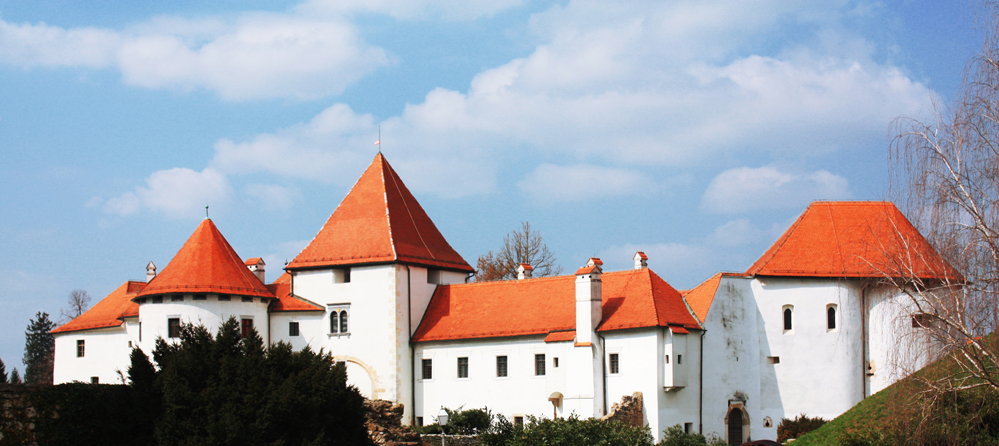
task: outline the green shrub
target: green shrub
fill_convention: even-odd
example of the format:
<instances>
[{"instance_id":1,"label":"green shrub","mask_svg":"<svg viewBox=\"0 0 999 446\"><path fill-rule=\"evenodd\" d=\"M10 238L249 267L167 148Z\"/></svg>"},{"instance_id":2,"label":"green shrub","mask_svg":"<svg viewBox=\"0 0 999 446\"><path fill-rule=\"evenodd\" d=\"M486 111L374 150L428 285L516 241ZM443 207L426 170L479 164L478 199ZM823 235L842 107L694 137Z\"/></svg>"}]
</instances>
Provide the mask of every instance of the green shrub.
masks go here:
<instances>
[{"instance_id":1,"label":"green shrub","mask_svg":"<svg viewBox=\"0 0 999 446\"><path fill-rule=\"evenodd\" d=\"M818 417L812 418L808 417L803 413L793 419L783 418L777 428L777 442L783 443L790 439L795 439L822 426L828 421Z\"/></svg>"},{"instance_id":2,"label":"green shrub","mask_svg":"<svg viewBox=\"0 0 999 446\"><path fill-rule=\"evenodd\" d=\"M648 427L635 427L612 421L603 421L595 418L581 419L574 415L568 418L546 419L529 416L523 425L515 425L502 415L497 415L491 428L479 436L482 446L532 446L536 445L555 446L653 446L653 439Z\"/></svg>"},{"instance_id":3,"label":"green shrub","mask_svg":"<svg viewBox=\"0 0 999 446\"><path fill-rule=\"evenodd\" d=\"M686 433L679 423L664 430L664 438L655 446L706 446L707 444L706 438L702 435L697 433Z\"/></svg>"}]
</instances>

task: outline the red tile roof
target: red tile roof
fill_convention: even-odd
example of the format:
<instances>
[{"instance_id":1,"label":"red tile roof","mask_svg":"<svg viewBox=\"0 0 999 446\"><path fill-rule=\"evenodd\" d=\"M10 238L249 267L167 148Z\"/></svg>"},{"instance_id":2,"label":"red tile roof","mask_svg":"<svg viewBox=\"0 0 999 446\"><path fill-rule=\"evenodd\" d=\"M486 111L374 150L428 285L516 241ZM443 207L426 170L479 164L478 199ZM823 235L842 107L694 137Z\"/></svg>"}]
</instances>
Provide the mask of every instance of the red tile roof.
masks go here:
<instances>
[{"instance_id":1,"label":"red tile roof","mask_svg":"<svg viewBox=\"0 0 999 446\"><path fill-rule=\"evenodd\" d=\"M912 271L908 275L929 279L963 280L962 276L940 256L891 202L814 202L758 261L749 268L746 275L771 276L839 277L882 277L886 275L900 277L903 267Z\"/></svg>"},{"instance_id":2,"label":"red tile roof","mask_svg":"<svg viewBox=\"0 0 999 446\"><path fill-rule=\"evenodd\" d=\"M271 284L266 286L277 298L278 300L272 301L268 309L271 312L313 311L325 311L325 308L315 303L291 294L291 275L287 271Z\"/></svg>"},{"instance_id":3,"label":"red tile roof","mask_svg":"<svg viewBox=\"0 0 999 446\"><path fill-rule=\"evenodd\" d=\"M169 263L137 296L171 293L215 293L265 297L274 297L273 293L248 269L211 220L206 217Z\"/></svg>"},{"instance_id":4,"label":"red tile roof","mask_svg":"<svg viewBox=\"0 0 999 446\"><path fill-rule=\"evenodd\" d=\"M533 335L549 335L553 332L568 331L574 335L575 323L575 275L544 278L439 286L436 291L413 338L415 342L426 341ZM603 320L597 331L673 325L696 329L701 328L685 305L679 293L650 269L602 273L602 302ZM554 335L560 339L567 335Z\"/></svg>"},{"instance_id":5,"label":"red tile roof","mask_svg":"<svg viewBox=\"0 0 999 446\"><path fill-rule=\"evenodd\" d=\"M55 329L50 333L61 333L121 326L124 317L137 317L139 305L130 300L146 286L145 282L128 281L120 286L81 315Z\"/></svg>"},{"instance_id":6,"label":"red tile roof","mask_svg":"<svg viewBox=\"0 0 999 446\"><path fill-rule=\"evenodd\" d=\"M574 330L569 330L567 331L557 331L549 333L543 341L547 343L556 342L563 342L574 341L576 334Z\"/></svg>"},{"instance_id":7,"label":"red tile roof","mask_svg":"<svg viewBox=\"0 0 999 446\"><path fill-rule=\"evenodd\" d=\"M378 154L309 245L288 265L286 269L310 268L339 265L391 262L400 262L470 272L475 271L447 242L431 220L382 155Z\"/></svg>"},{"instance_id":8,"label":"red tile roof","mask_svg":"<svg viewBox=\"0 0 999 446\"><path fill-rule=\"evenodd\" d=\"M254 257L245 260L244 264L247 266L255 265L264 263L262 258L258 257Z\"/></svg>"},{"instance_id":9,"label":"red tile roof","mask_svg":"<svg viewBox=\"0 0 999 446\"><path fill-rule=\"evenodd\" d=\"M727 276L742 276L742 274L724 273L719 272L708 279L691 290L681 291L681 293L688 304L699 320L703 322L705 319L715 296L722 277Z\"/></svg>"}]
</instances>

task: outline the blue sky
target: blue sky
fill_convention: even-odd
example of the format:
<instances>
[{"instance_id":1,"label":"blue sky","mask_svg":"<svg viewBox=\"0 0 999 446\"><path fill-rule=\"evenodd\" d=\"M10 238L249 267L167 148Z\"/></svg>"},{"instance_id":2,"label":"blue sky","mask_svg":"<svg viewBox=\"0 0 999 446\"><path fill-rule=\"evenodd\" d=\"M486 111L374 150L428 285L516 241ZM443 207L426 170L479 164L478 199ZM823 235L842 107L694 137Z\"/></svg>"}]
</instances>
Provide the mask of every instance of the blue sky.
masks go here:
<instances>
[{"instance_id":1,"label":"blue sky","mask_svg":"<svg viewBox=\"0 0 999 446\"><path fill-rule=\"evenodd\" d=\"M144 280L146 262L165 266L211 207L212 219L242 257L264 256L270 279L309 242L375 154L380 125L382 150L452 245L469 262L500 245L505 234L527 220L540 232L568 272L599 255L611 271L629 267L634 250L645 250L653 270L679 289L690 288L717 271L744 271L814 199L886 199L890 123L897 116L931 117L934 103L947 104L959 87L964 64L981 45L966 1L687 1L651 2L487 0L441 1L406 0L158 2L104 1L0 1L0 282L0 359L21 371L25 326L38 310L58 315L73 288L86 289L97 301L126 280Z\"/></svg>"}]
</instances>

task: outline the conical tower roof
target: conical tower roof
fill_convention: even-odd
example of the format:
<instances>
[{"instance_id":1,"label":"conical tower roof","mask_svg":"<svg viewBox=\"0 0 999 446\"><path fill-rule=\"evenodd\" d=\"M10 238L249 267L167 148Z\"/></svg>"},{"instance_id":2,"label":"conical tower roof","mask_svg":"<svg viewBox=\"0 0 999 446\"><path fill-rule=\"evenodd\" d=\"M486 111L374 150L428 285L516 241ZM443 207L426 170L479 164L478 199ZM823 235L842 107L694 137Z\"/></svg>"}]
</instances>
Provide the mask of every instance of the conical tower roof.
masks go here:
<instances>
[{"instance_id":1,"label":"conical tower roof","mask_svg":"<svg viewBox=\"0 0 999 446\"><path fill-rule=\"evenodd\" d=\"M275 297L258 278L251 272L222 235L211 220L206 218L198 227L160 274L153 278L137 297L160 294L175 293L212 293L267 297Z\"/></svg>"},{"instance_id":2,"label":"conical tower roof","mask_svg":"<svg viewBox=\"0 0 999 446\"><path fill-rule=\"evenodd\" d=\"M287 266L288 270L317 268L330 266L398 262L438 268L470 272L475 271L448 243L381 153L379 153L309 245Z\"/></svg>"}]
</instances>

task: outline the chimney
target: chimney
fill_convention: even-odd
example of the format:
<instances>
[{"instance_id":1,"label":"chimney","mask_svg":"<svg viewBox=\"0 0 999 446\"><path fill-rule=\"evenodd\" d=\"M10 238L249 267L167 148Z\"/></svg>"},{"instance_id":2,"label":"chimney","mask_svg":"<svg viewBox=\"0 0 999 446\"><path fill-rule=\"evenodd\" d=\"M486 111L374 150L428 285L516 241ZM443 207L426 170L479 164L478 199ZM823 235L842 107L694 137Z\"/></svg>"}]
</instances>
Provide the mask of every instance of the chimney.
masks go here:
<instances>
[{"instance_id":1,"label":"chimney","mask_svg":"<svg viewBox=\"0 0 999 446\"><path fill-rule=\"evenodd\" d=\"M248 268L262 283L266 283L265 280L265 263L261 258L257 257L246 259L245 264Z\"/></svg>"},{"instance_id":2,"label":"chimney","mask_svg":"<svg viewBox=\"0 0 999 446\"><path fill-rule=\"evenodd\" d=\"M577 270L575 283L576 291L576 345L591 345L593 341L595 330L602 320L602 287L601 278L603 262L598 258L589 258L587 265Z\"/></svg>"},{"instance_id":3,"label":"chimney","mask_svg":"<svg viewBox=\"0 0 999 446\"><path fill-rule=\"evenodd\" d=\"M532 278L532 273L534 268L528 263L522 263L517 267L518 275L518 280L528 279Z\"/></svg>"},{"instance_id":4,"label":"chimney","mask_svg":"<svg viewBox=\"0 0 999 446\"><path fill-rule=\"evenodd\" d=\"M648 258L643 251L637 251L633 259L635 260L634 269L639 270L643 269L648 267L647 262Z\"/></svg>"},{"instance_id":5,"label":"chimney","mask_svg":"<svg viewBox=\"0 0 999 446\"><path fill-rule=\"evenodd\" d=\"M147 265L146 269L147 271L147 278L146 280L147 284L149 282L156 276L157 272L156 273L157 268L154 263L151 260Z\"/></svg>"}]
</instances>

